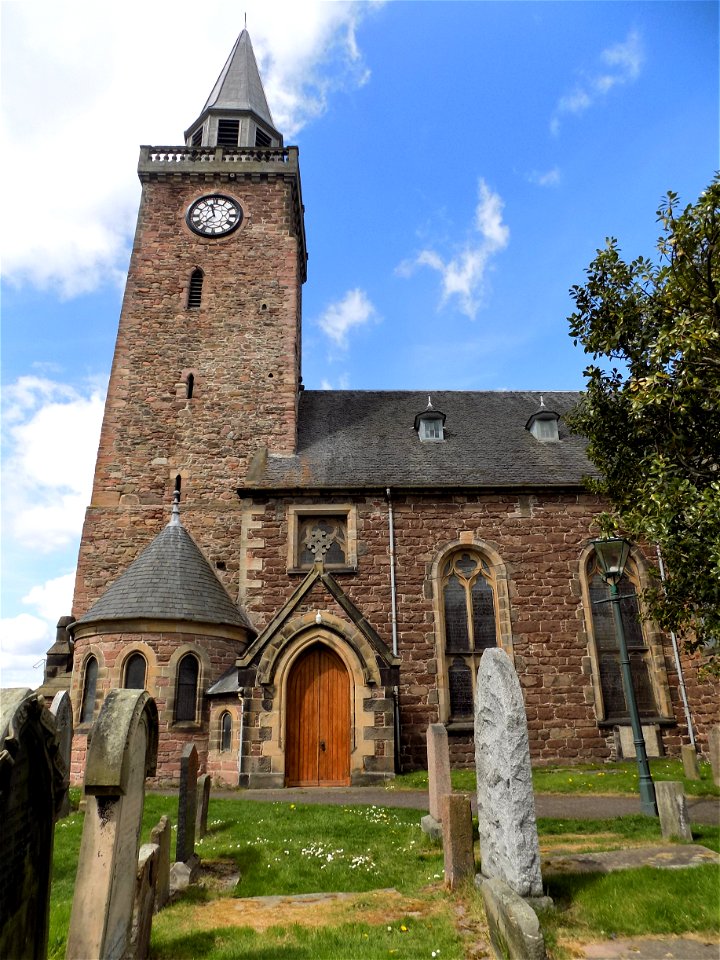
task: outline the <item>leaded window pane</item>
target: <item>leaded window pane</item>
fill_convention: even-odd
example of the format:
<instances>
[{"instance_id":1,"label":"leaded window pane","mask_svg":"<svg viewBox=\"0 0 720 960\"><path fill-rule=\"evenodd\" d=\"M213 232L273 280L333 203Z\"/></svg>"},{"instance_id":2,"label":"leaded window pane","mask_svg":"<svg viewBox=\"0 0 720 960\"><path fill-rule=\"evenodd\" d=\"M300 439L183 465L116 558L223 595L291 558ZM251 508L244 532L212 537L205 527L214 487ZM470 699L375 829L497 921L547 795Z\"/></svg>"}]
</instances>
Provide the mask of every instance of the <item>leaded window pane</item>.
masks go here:
<instances>
[{"instance_id":1,"label":"leaded window pane","mask_svg":"<svg viewBox=\"0 0 720 960\"><path fill-rule=\"evenodd\" d=\"M473 616L474 649L481 650L496 646L496 627L493 592L491 585L482 577L478 577L471 589Z\"/></svg>"},{"instance_id":2,"label":"leaded window pane","mask_svg":"<svg viewBox=\"0 0 720 960\"><path fill-rule=\"evenodd\" d=\"M228 751L231 749L232 729L232 721L230 713L226 712L222 714L221 723L221 751Z\"/></svg>"},{"instance_id":3,"label":"leaded window pane","mask_svg":"<svg viewBox=\"0 0 720 960\"><path fill-rule=\"evenodd\" d=\"M126 689L145 689L146 675L146 662L144 657L140 653L135 653L130 656L126 664L125 673L125 683L124 685Z\"/></svg>"},{"instance_id":4,"label":"leaded window pane","mask_svg":"<svg viewBox=\"0 0 720 960\"><path fill-rule=\"evenodd\" d=\"M188 654L180 662L178 670L178 679L175 717L176 721L194 721L196 716L196 701L199 666L198 661L195 656Z\"/></svg>"},{"instance_id":5,"label":"leaded window pane","mask_svg":"<svg viewBox=\"0 0 720 960\"><path fill-rule=\"evenodd\" d=\"M93 719L95 703L98 672L98 663L95 657L91 657L86 661L83 698L81 712L81 723L90 723Z\"/></svg>"},{"instance_id":6,"label":"leaded window pane","mask_svg":"<svg viewBox=\"0 0 720 960\"><path fill-rule=\"evenodd\" d=\"M451 716L456 717L472 716L473 712L472 672L466 661L460 658L456 658L450 667L448 672Z\"/></svg>"},{"instance_id":7,"label":"leaded window pane","mask_svg":"<svg viewBox=\"0 0 720 960\"><path fill-rule=\"evenodd\" d=\"M464 651L470 649L466 595L465 587L454 574L445 583L444 594L446 645L449 651Z\"/></svg>"}]
</instances>

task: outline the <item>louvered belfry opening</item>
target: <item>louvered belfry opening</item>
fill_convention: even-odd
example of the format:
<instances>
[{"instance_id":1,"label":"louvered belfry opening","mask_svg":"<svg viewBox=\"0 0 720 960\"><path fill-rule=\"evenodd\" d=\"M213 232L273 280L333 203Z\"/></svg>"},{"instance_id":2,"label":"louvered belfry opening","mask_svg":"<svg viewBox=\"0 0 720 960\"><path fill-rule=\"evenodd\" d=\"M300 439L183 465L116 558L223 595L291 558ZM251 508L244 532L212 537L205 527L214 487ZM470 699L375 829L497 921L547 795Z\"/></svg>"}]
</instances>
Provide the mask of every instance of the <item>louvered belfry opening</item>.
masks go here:
<instances>
[{"instance_id":1,"label":"louvered belfry opening","mask_svg":"<svg viewBox=\"0 0 720 960\"><path fill-rule=\"evenodd\" d=\"M270 147L272 142L271 138L266 132L262 130L258 127L256 128L255 145L256 147L265 148Z\"/></svg>"},{"instance_id":2,"label":"louvered belfry opening","mask_svg":"<svg viewBox=\"0 0 720 960\"><path fill-rule=\"evenodd\" d=\"M238 145L239 135L239 127L240 121L237 119L218 119L217 146L223 146L234 147Z\"/></svg>"},{"instance_id":3,"label":"louvered belfry opening","mask_svg":"<svg viewBox=\"0 0 720 960\"><path fill-rule=\"evenodd\" d=\"M201 306L202 298L202 290L204 277L204 273L200 268L196 268L192 274L190 280L187 305L189 309L197 309Z\"/></svg>"}]
</instances>

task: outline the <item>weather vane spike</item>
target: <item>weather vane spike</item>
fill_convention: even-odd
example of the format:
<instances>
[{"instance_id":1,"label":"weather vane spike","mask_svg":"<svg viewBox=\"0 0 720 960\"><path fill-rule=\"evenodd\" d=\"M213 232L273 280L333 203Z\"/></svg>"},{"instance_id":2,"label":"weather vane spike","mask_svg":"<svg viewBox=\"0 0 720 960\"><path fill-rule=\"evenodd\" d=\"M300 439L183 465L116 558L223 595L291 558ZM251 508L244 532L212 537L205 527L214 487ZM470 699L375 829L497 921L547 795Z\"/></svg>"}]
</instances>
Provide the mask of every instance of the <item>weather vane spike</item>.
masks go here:
<instances>
[{"instance_id":1,"label":"weather vane spike","mask_svg":"<svg viewBox=\"0 0 720 960\"><path fill-rule=\"evenodd\" d=\"M430 395L428 395L428 401L427 408L428 410L433 409L433 408Z\"/></svg>"},{"instance_id":2,"label":"weather vane spike","mask_svg":"<svg viewBox=\"0 0 720 960\"><path fill-rule=\"evenodd\" d=\"M544 408L545 406L544 402L543 395L540 395L540 408Z\"/></svg>"},{"instance_id":3,"label":"weather vane spike","mask_svg":"<svg viewBox=\"0 0 720 960\"><path fill-rule=\"evenodd\" d=\"M245 12L244 15L244 26L246 30L247 28L247 12Z\"/></svg>"}]
</instances>

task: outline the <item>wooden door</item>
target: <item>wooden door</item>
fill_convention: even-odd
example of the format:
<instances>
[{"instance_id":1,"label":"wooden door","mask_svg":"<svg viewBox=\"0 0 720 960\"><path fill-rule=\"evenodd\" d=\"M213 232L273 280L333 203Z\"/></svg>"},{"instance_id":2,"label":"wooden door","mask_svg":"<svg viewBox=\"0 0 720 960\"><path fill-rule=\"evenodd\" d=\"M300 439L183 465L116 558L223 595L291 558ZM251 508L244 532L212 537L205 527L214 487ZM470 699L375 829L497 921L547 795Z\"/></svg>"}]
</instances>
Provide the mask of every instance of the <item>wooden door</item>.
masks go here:
<instances>
[{"instance_id":1,"label":"wooden door","mask_svg":"<svg viewBox=\"0 0 720 960\"><path fill-rule=\"evenodd\" d=\"M292 667L288 681L287 695L286 752L286 785L291 786L334 786L349 785L350 749L350 681L348 671L340 658L326 646L318 643L301 655Z\"/></svg>"}]
</instances>

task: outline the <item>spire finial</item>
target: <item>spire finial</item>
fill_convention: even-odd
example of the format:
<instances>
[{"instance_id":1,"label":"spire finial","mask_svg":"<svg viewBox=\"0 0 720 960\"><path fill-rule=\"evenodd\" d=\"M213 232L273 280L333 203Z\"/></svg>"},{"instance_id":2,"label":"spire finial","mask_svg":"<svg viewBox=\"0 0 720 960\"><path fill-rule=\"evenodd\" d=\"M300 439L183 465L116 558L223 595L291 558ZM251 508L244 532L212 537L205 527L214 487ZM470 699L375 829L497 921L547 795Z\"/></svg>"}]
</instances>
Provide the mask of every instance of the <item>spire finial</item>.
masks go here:
<instances>
[{"instance_id":1,"label":"spire finial","mask_svg":"<svg viewBox=\"0 0 720 960\"><path fill-rule=\"evenodd\" d=\"M543 409L545 408L544 399L543 400L543 395L540 395L540 408Z\"/></svg>"},{"instance_id":2,"label":"spire finial","mask_svg":"<svg viewBox=\"0 0 720 960\"><path fill-rule=\"evenodd\" d=\"M429 396L428 394L428 401L427 408L425 409L431 410L434 408L433 407L430 394Z\"/></svg>"},{"instance_id":3,"label":"spire finial","mask_svg":"<svg viewBox=\"0 0 720 960\"><path fill-rule=\"evenodd\" d=\"M247 29L247 12L245 12L244 15L244 28Z\"/></svg>"},{"instance_id":4,"label":"spire finial","mask_svg":"<svg viewBox=\"0 0 720 960\"><path fill-rule=\"evenodd\" d=\"M173 494L173 502L170 523L174 525L180 524L180 511L179 507L180 497L180 492L177 488Z\"/></svg>"}]
</instances>

